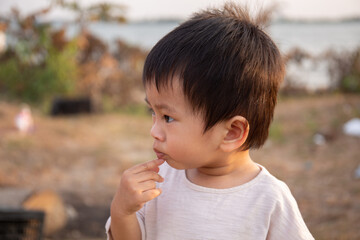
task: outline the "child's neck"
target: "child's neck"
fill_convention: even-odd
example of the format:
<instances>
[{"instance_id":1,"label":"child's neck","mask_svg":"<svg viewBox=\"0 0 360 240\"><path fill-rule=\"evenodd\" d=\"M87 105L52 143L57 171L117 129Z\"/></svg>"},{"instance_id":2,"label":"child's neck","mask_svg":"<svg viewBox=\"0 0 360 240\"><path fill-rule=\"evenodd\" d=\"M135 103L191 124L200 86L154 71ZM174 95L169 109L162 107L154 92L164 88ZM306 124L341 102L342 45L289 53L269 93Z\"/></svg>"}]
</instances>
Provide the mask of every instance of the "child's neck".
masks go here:
<instances>
[{"instance_id":1,"label":"child's neck","mask_svg":"<svg viewBox=\"0 0 360 240\"><path fill-rule=\"evenodd\" d=\"M187 178L195 184L211 188L228 188L238 186L250 181L258 175L261 170L259 166L251 160L248 149L247 151L241 151L232 153L228 156L222 161L216 165L208 167L203 167L195 169L190 169L186 170Z\"/></svg>"}]
</instances>

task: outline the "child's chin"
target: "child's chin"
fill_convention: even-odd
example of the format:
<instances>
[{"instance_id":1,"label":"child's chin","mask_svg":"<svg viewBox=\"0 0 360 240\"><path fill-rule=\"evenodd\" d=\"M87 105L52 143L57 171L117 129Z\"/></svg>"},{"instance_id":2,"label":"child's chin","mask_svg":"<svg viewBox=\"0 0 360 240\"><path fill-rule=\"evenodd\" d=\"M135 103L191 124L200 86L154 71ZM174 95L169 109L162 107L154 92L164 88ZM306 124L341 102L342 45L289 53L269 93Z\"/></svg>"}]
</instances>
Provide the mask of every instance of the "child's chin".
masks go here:
<instances>
[{"instance_id":1,"label":"child's chin","mask_svg":"<svg viewBox=\"0 0 360 240\"><path fill-rule=\"evenodd\" d=\"M169 166L178 170L183 170L187 168L183 165L181 164L180 164L175 161L171 160L165 160Z\"/></svg>"}]
</instances>

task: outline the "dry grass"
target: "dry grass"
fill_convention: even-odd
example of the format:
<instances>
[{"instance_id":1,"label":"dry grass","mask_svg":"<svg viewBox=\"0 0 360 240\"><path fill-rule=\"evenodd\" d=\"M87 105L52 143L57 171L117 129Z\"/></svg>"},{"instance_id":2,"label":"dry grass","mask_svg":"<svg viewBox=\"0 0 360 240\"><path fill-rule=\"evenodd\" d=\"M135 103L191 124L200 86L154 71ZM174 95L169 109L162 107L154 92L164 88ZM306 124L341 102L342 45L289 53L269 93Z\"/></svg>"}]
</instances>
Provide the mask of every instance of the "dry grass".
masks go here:
<instances>
[{"instance_id":1,"label":"dry grass","mask_svg":"<svg viewBox=\"0 0 360 240\"><path fill-rule=\"evenodd\" d=\"M2 102L0 108L0 187L40 189L50 188L62 193L67 203L76 207L78 211L86 213L86 219L78 219L67 227L67 232L54 236L54 239L89 239L103 236L103 227L112 195L116 188L122 171L132 165L155 157L151 150L152 140L149 134L151 123L150 117L119 114L112 114L54 118L35 112L36 129L32 134L25 136L19 134L13 126L13 120L19 108L14 105ZM252 152L253 159L268 168L273 174L287 183L298 201L302 213L308 226L316 239L360 239L360 231L357 226L360 219L360 200L359 179L354 179L354 171L360 163L360 138L346 136L342 132L342 126L349 119L360 116L360 96L332 95L280 100L269 140L262 149ZM325 144L320 146L313 143L314 133L322 133L326 139ZM98 232L86 232L87 220L97 227Z\"/></svg>"}]
</instances>

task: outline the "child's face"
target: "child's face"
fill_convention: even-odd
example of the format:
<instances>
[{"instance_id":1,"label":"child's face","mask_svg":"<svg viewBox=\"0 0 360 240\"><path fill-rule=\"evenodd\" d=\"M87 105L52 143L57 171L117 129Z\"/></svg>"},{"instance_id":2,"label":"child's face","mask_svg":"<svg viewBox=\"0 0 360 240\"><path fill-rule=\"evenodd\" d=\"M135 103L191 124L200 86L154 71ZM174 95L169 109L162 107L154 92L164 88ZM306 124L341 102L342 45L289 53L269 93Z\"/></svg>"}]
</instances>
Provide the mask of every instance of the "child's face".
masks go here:
<instances>
[{"instance_id":1,"label":"child's face","mask_svg":"<svg viewBox=\"0 0 360 240\"><path fill-rule=\"evenodd\" d=\"M178 81L174 80L173 86L168 88L161 88L159 93L154 84L149 84L146 88L146 100L152 112L153 125L151 129L151 134L154 139L153 147L157 157L166 160L169 165L178 169L189 169L209 166L210 167L215 166L218 159L219 141L220 143L225 132L217 125L203 134L204 124L201 114L194 113L190 104L185 98Z\"/></svg>"}]
</instances>

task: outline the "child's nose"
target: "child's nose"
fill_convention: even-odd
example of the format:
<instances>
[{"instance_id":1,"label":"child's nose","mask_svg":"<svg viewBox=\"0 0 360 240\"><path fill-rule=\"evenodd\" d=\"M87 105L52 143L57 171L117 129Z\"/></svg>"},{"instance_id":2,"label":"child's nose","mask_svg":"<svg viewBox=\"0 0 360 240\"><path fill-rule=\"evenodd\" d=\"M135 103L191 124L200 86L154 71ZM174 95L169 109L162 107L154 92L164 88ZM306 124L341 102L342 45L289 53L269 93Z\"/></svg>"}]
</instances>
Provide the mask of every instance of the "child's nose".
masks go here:
<instances>
[{"instance_id":1,"label":"child's nose","mask_svg":"<svg viewBox=\"0 0 360 240\"><path fill-rule=\"evenodd\" d=\"M165 135L160 125L157 121L154 121L153 125L150 132L151 136L155 139L159 141L164 141L165 139Z\"/></svg>"}]
</instances>

